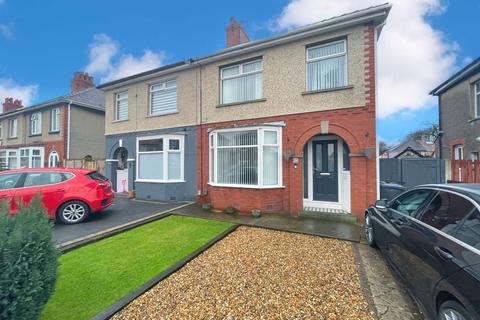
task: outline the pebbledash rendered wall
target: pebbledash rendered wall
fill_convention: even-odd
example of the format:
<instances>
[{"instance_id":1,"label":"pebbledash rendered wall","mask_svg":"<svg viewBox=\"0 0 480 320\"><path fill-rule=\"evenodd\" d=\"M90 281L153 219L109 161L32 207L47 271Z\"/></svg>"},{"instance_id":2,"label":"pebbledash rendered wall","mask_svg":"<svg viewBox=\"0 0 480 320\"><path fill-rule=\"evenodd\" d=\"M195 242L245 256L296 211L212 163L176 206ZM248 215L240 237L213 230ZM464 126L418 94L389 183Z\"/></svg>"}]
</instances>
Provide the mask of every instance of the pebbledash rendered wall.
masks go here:
<instances>
[{"instance_id":1,"label":"pebbledash rendered wall","mask_svg":"<svg viewBox=\"0 0 480 320\"><path fill-rule=\"evenodd\" d=\"M175 128L134 132L110 135L106 135L106 150L107 160L105 166L105 174L112 182L115 189L116 185L116 176L117 162L112 160L116 159L116 151L120 146L120 139L123 147L127 149L128 153L128 190L135 190L137 199L164 201L172 201L195 200L197 195L197 150L197 126L185 126ZM166 183L140 182L135 182L137 161L136 152L136 145L137 137L144 137L169 134L184 135L184 182Z\"/></svg>"},{"instance_id":2,"label":"pebbledash rendered wall","mask_svg":"<svg viewBox=\"0 0 480 320\"><path fill-rule=\"evenodd\" d=\"M222 121L202 124L198 148L203 151L198 154L198 176L199 202L211 202L214 208L221 209L231 206L246 213L253 209L258 209L264 212L287 212L298 214L303 208L303 147L313 136L324 134L337 135L348 144L350 151L351 192L351 211L360 218L367 207L377 199L376 167L375 66L375 34L373 25L369 24L360 28L361 32L360 58L354 62L360 64L361 78L353 85L334 92L340 96L352 94L355 98L342 107L337 105L339 101L325 102L322 106L321 110L301 113L285 112L287 114L238 120ZM239 125L245 126L280 121L285 123L282 132L282 154L292 154L289 158L283 157L282 166L283 185L279 188L257 189L214 186L208 183L209 165L208 135L211 130ZM298 93L293 104L298 105L309 96ZM300 158L296 169L293 164L293 158ZM220 110L228 107L218 107L217 119L221 116ZM362 103L352 106L352 102ZM320 96L326 93L314 93ZM212 119L215 112L211 111Z\"/></svg>"}]
</instances>

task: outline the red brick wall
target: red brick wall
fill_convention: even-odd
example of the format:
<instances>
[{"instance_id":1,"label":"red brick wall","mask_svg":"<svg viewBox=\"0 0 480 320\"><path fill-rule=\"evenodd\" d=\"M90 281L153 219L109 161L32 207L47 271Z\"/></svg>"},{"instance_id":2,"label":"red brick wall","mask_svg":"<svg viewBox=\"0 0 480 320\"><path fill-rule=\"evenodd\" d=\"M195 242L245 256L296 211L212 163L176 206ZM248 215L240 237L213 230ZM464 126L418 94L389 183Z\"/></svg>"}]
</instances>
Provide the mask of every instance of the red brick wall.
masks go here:
<instances>
[{"instance_id":1,"label":"red brick wall","mask_svg":"<svg viewBox=\"0 0 480 320\"><path fill-rule=\"evenodd\" d=\"M351 206L352 212L360 217L367 206L376 200L376 166L375 83L375 56L374 29L372 25L367 25L364 30L365 38L365 93L366 105L358 107L289 115L281 115L273 117L207 124L201 124L200 129L200 136L198 142L198 189L201 195L199 201L210 201L215 208L224 209L230 205L241 211L248 212L255 208L265 212L276 212L283 211L295 214L303 209L303 166L302 155L304 146L313 136L321 134L321 121L329 121L329 133L341 137L349 146L351 154ZM267 122L276 122L285 121L282 133L283 152L290 152L294 155L300 157L299 165L295 168L291 158L287 160L283 157L283 188L269 189L260 189L217 187L208 184L209 168L209 148L208 141L209 129L216 129L228 127L235 125L254 125ZM364 153L365 149L370 149L371 155L369 159Z\"/></svg>"}]
</instances>

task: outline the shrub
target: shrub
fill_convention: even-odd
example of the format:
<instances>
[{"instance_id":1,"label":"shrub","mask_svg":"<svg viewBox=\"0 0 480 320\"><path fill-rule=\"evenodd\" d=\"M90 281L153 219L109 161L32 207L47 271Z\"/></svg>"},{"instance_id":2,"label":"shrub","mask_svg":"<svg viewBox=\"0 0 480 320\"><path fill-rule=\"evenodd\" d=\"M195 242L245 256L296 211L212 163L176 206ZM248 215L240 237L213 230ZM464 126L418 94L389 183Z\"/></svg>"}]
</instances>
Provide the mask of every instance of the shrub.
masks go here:
<instances>
[{"instance_id":1,"label":"shrub","mask_svg":"<svg viewBox=\"0 0 480 320\"><path fill-rule=\"evenodd\" d=\"M52 233L52 225L48 220L47 214L40 201L40 195L36 195L32 200L28 208L19 202L20 212L10 218L8 203L3 203L0 213L0 319L38 319L43 308L54 291L58 263L57 260L59 253L55 246Z\"/></svg>"},{"instance_id":2,"label":"shrub","mask_svg":"<svg viewBox=\"0 0 480 320\"><path fill-rule=\"evenodd\" d=\"M234 214L236 211L235 207L231 206L230 206L226 208L225 211L227 214Z\"/></svg>"}]
</instances>

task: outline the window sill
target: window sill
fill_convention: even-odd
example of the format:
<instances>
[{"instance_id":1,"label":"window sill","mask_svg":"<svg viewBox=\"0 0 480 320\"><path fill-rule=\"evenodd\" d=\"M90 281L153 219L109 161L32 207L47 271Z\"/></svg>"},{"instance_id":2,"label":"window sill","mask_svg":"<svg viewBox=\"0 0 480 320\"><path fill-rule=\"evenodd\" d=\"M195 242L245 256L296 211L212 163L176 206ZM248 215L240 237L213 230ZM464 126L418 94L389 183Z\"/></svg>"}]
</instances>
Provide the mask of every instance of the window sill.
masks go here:
<instances>
[{"instance_id":1,"label":"window sill","mask_svg":"<svg viewBox=\"0 0 480 320\"><path fill-rule=\"evenodd\" d=\"M250 100L246 101L230 103L223 104L219 104L215 107L219 108L233 106L247 104L262 102L268 101L267 100L266 98L262 98L260 99Z\"/></svg>"},{"instance_id":2,"label":"window sill","mask_svg":"<svg viewBox=\"0 0 480 320\"><path fill-rule=\"evenodd\" d=\"M8 137L7 140L11 140L16 139L19 137L17 136L11 136L13 137Z\"/></svg>"},{"instance_id":3,"label":"window sill","mask_svg":"<svg viewBox=\"0 0 480 320\"><path fill-rule=\"evenodd\" d=\"M338 87L334 88L327 89L308 91L302 92L301 95L308 95L312 94L323 93L339 91L351 89L355 88L354 87L353 85L349 85L347 86Z\"/></svg>"},{"instance_id":4,"label":"window sill","mask_svg":"<svg viewBox=\"0 0 480 320\"><path fill-rule=\"evenodd\" d=\"M210 183L209 181L208 185L215 187L221 187L234 188L253 189L283 189L286 187L284 186L277 185L273 186L266 186L246 185L236 185L226 184Z\"/></svg>"},{"instance_id":5,"label":"window sill","mask_svg":"<svg viewBox=\"0 0 480 320\"><path fill-rule=\"evenodd\" d=\"M30 134L29 137L37 137L42 135L42 133L39 133L35 134Z\"/></svg>"},{"instance_id":6,"label":"window sill","mask_svg":"<svg viewBox=\"0 0 480 320\"><path fill-rule=\"evenodd\" d=\"M171 112L158 114L151 114L146 116L146 118L152 118L165 116L170 115L178 114L180 112L176 111L175 112Z\"/></svg>"},{"instance_id":7,"label":"window sill","mask_svg":"<svg viewBox=\"0 0 480 320\"><path fill-rule=\"evenodd\" d=\"M60 132L60 130L56 130L58 131L50 131L47 133L52 134L59 134Z\"/></svg>"},{"instance_id":8,"label":"window sill","mask_svg":"<svg viewBox=\"0 0 480 320\"><path fill-rule=\"evenodd\" d=\"M128 118L126 119L113 120L112 123L125 122L130 120Z\"/></svg>"},{"instance_id":9,"label":"window sill","mask_svg":"<svg viewBox=\"0 0 480 320\"><path fill-rule=\"evenodd\" d=\"M159 180L141 179L136 179L135 182L146 183L157 183L161 184L176 183L184 183L187 181L183 180Z\"/></svg>"},{"instance_id":10,"label":"window sill","mask_svg":"<svg viewBox=\"0 0 480 320\"><path fill-rule=\"evenodd\" d=\"M475 122L480 120L480 117L475 117L477 118L469 119L468 122L469 123Z\"/></svg>"}]
</instances>

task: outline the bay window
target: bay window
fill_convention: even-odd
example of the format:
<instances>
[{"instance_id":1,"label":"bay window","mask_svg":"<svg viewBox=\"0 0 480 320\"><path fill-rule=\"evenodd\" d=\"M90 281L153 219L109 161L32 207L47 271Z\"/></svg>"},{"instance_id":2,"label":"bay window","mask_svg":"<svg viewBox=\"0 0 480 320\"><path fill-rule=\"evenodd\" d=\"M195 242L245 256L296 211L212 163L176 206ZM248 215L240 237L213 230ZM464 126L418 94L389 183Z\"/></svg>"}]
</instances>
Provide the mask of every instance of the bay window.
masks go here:
<instances>
[{"instance_id":1,"label":"bay window","mask_svg":"<svg viewBox=\"0 0 480 320\"><path fill-rule=\"evenodd\" d=\"M157 83L150 86L150 115L159 115L173 113L177 111L177 86L176 79L166 81Z\"/></svg>"},{"instance_id":2,"label":"bay window","mask_svg":"<svg viewBox=\"0 0 480 320\"><path fill-rule=\"evenodd\" d=\"M19 154L20 168L38 168L43 167L43 161L44 151L43 147L32 147L28 148L23 148L19 149Z\"/></svg>"},{"instance_id":3,"label":"bay window","mask_svg":"<svg viewBox=\"0 0 480 320\"><path fill-rule=\"evenodd\" d=\"M281 141L281 127L269 127L265 126L239 129L223 129L214 131L210 133L209 142L210 153L209 160L210 174L209 178L211 183L215 185L229 186L258 187L270 187L281 186L282 182Z\"/></svg>"},{"instance_id":4,"label":"bay window","mask_svg":"<svg viewBox=\"0 0 480 320\"><path fill-rule=\"evenodd\" d=\"M220 69L221 85L221 103L224 104L244 102L263 98L262 59L232 66L224 67Z\"/></svg>"},{"instance_id":5,"label":"bay window","mask_svg":"<svg viewBox=\"0 0 480 320\"><path fill-rule=\"evenodd\" d=\"M18 150L7 150L7 165L9 169L16 169L18 168L17 151Z\"/></svg>"},{"instance_id":6,"label":"bay window","mask_svg":"<svg viewBox=\"0 0 480 320\"><path fill-rule=\"evenodd\" d=\"M307 91L327 90L347 86L347 71L346 40L341 40L307 48Z\"/></svg>"},{"instance_id":7,"label":"bay window","mask_svg":"<svg viewBox=\"0 0 480 320\"><path fill-rule=\"evenodd\" d=\"M30 115L30 134L33 135L41 134L41 113L39 112Z\"/></svg>"},{"instance_id":8,"label":"bay window","mask_svg":"<svg viewBox=\"0 0 480 320\"><path fill-rule=\"evenodd\" d=\"M137 181L154 182L183 182L184 178L184 136L180 135L165 135L159 136L137 138Z\"/></svg>"},{"instance_id":9,"label":"bay window","mask_svg":"<svg viewBox=\"0 0 480 320\"><path fill-rule=\"evenodd\" d=\"M7 159L7 152L5 150L1 150L0 153L0 170L2 170L2 171L8 168Z\"/></svg>"}]
</instances>

